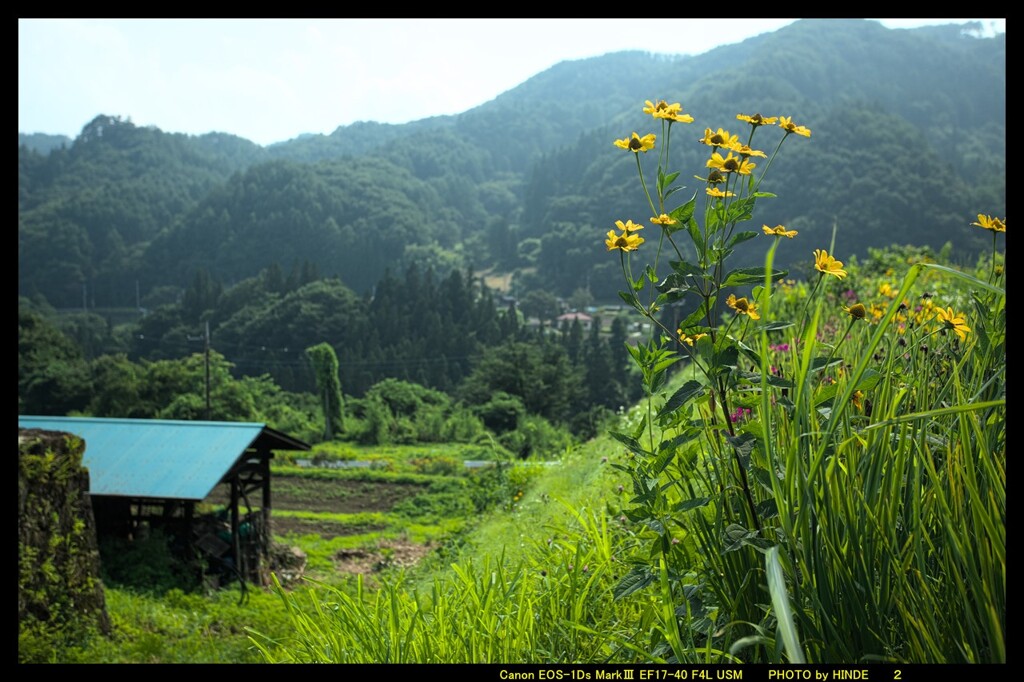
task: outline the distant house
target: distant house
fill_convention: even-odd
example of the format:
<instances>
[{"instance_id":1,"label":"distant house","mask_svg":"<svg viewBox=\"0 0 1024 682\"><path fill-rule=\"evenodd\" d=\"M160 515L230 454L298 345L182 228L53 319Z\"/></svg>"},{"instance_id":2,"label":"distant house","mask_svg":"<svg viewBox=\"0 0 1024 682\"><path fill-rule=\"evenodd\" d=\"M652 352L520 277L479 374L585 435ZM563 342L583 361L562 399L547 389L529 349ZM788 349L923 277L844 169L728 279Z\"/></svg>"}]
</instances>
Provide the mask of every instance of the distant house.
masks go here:
<instances>
[{"instance_id":1,"label":"distant house","mask_svg":"<svg viewBox=\"0 0 1024 682\"><path fill-rule=\"evenodd\" d=\"M84 440L83 464L89 471L89 491L99 537L133 538L157 527L176 539L179 549L194 557L200 553L229 567L235 576L259 584L267 584L271 525L270 461L274 450L310 450L310 445L260 423L19 416L19 429L35 429L69 433ZM222 484L227 487L228 505L216 526L197 523L196 506Z\"/></svg>"},{"instance_id":2,"label":"distant house","mask_svg":"<svg viewBox=\"0 0 1024 682\"><path fill-rule=\"evenodd\" d=\"M578 320L584 330L589 330L593 322L593 318L587 314L579 312L569 312L556 317L559 329L565 323L571 325L573 322Z\"/></svg>"}]
</instances>

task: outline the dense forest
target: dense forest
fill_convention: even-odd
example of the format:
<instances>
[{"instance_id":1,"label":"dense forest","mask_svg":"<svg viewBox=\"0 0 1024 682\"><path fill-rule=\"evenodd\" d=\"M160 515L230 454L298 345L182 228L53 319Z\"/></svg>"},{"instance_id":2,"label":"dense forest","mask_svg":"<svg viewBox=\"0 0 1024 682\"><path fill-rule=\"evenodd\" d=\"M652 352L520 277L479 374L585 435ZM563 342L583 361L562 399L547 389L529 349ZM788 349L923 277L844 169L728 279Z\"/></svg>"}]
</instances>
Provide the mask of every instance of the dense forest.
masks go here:
<instances>
[{"instance_id":1,"label":"dense forest","mask_svg":"<svg viewBox=\"0 0 1024 682\"><path fill-rule=\"evenodd\" d=\"M616 302L618 260L608 258L601 238L617 219L646 220L650 208L636 185L634 155L617 153L611 141L627 136L645 99L679 101L696 122L672 145L684 179L703 172L699 140L705 128L738 129L737 112L792 116L813 130L814 143L780 156L763 191L786 186L785 196L760 202L759 220L800 230L809 244L827 246L835 233L834 253L846 259L892 243L942 248L964 263L992 246L981 231L964 230L964 216L1005 213L1005 35L981 39L960 25L891 31L872 21L801 20L776 32L694 56L672 58L633 51L561 63L474 110L400 125L363 122L265 147L228 134L182 135L136 125L119 115L99 114L72 140L54 135L19 135L19 410L30 413L202 417L200 353L210 344L217 359L219 418L259 418L256 396L278 395L276 420L306 433L314 431L315 381L305 349L326 341L337 353L343 392L358 402L388 378L442 393L482 424L502 424L501 409L587 434L600 410L613 410L630 399L621 350L628 324L612 311L587 331L579 321L551 331L560 312ZM810 247L780 253L777 264L798 276L809 268ZM511 289L499 292L482 285L484 272L510 275ZM738 248L737 265L757 265L761 251ZM373 405L355 403L366 429Z\"/></svg>"}]
</instances>

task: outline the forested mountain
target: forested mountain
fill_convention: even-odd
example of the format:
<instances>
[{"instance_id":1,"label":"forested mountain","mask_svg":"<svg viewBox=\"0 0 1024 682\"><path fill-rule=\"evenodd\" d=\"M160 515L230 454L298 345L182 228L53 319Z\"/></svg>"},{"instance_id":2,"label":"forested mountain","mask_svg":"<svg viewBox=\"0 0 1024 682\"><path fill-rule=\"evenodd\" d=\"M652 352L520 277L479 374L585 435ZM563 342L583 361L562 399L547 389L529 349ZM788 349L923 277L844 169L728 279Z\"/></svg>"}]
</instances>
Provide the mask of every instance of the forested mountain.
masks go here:
<instances>
[{"instance_id":1,"label":"forested mountain","mask_svg":"<svg viewBox=\"0 0 1024 682\"><path fill-rule=\"evenodd\" d=\"M19 147L23 146L27 148L38 152L42 154L46 154L55 149L62 147L67 147L71 145L74 140L64 135L55 135L40 133L35 133L29 134L19 133Z\"/></svg>"},{"instance_id":2,"label":"forested mountain","mask_svg":"<svg viewBox=\"0 0 1024 682\"><path fill-rule=\"evenodd\" d=\"M790 116L813 131L812 138L787 140L762 189L779 194L758 204L758 221L799 229L804 247L779 251L780 265L798 268L814 248L825 247L837 225L836 252L841 259L890 242L939 245L952 241L956 256L966 260L989 246L980 231L965 227L977 213L1005 215L1005 35L980 40L957 26L892 31L867 20L803 20L769 34L692 57L669 58L642 53L621 53L559 64L485 104L459 115L394 125L363 122L264 148L224 133L194 136L166 133L104 114L89 122L71 145L44 147L25 136L19 136L19 292L59 307L88 306L125 306L162 291L183 291L201 269L227 287L274 265L286 269L308 261L322 276L335 277L360 296L369 291L387 271L414 262L445 272L494 264L505 270L534 266L519 288L544 288L562 295L587 287L599 299L613 299L620 280L601 240L616 219L647 220L650 211L635 182L635 160L611 144L632 132L656 132L655 121L641 112L644 99L679 101L696 122L674 127L672 166L693 195L709 149L696 143L707 126L741 132L736 113ZM777 128L758 132L769 154L779 136ZM756 239L739 260L760 258ZM654 157L642 159L653 174Z\"/></svg>"}]
</instances>

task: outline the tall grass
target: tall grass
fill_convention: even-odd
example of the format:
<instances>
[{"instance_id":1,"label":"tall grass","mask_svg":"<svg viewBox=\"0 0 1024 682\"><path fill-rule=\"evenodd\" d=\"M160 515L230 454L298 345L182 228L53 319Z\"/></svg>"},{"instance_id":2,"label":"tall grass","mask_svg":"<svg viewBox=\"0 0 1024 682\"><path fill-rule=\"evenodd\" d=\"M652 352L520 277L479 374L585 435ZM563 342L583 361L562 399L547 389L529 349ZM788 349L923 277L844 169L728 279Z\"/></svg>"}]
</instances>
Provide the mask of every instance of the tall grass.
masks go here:
<instances>
[{"instance_id":1,"label":"tall grass","mask_svg":"<svg viewBox=\"0 0 1024 682\"><path fill-rule=\"evenodd\" d=\"M990 293L986 315L975 322L987 343L955 344L921 327L907 331L905 346L892 341L879 363L876 350L895 336L892 320L925 265L912 266L890 308L871 334L861 334L860 352L845 357L850 376L840 379L826 419L816 415L807 363L802 363L796 379L803 400L790 417L781 406L770 410L761 423L766 430L788 434L800 427L800 437L776 439L778 462L785 480L773 477L772 499L779 510L779 527L786 552L783 560L798 607L797 619L810 660L835 662L873 660L940 663L1005 661L1005 442L1004 353L992 339L1003 336L1004 292ZM857 415L851 398L870 370L872 415ZM928 352L930 360L903 371L905 347L912 347L911 355ZM923 350L928 340L942 349Z\"/></svg>"},{"instance_id":2,"label":"tall grass","mask_svg":"<svg viewBox=\"0 0 1024 682\"><path fill-rule=\"evenodd\" d=\"M631 627L639 615L637 605L609 608L611 587L614 582L611 531L601 514L575 515L577 530L554 543L538 543L514 560L504 555L454 563L450 571L437 574L425 589L414 585L400 573L372 592L365 589L361 579L353 592L322 584L300 594L277 589L293 625L294 635L278 640L253 630L252 638L268 662L400 663L462 663L599 662L650 657L629 642L636 636Z\"/></svg>"}]
</instances>

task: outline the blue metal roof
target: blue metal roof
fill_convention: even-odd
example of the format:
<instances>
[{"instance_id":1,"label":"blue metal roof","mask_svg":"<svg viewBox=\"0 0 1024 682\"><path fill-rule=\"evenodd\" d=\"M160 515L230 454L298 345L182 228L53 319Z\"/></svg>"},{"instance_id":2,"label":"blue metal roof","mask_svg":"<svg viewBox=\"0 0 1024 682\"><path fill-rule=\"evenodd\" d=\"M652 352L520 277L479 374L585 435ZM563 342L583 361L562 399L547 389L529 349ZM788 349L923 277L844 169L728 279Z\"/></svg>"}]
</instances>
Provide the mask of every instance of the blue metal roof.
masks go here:
<instances>
[{"instance_id":1,"label":"blue metal roof","mask_svg":"<svg viewBox=\"0 0 1024 682\"><path fill-rule=\"evenodd\" d=\"M262 447L292 450L309 450L309 445L269 428L263 423L86 418L33 416L19 416L19 427L67 432L81 437L85 443L83 462L90 474L90 494L100 495L195 500L203 500L246 451L260 439Z\"/></svg>"}]
</instances>

